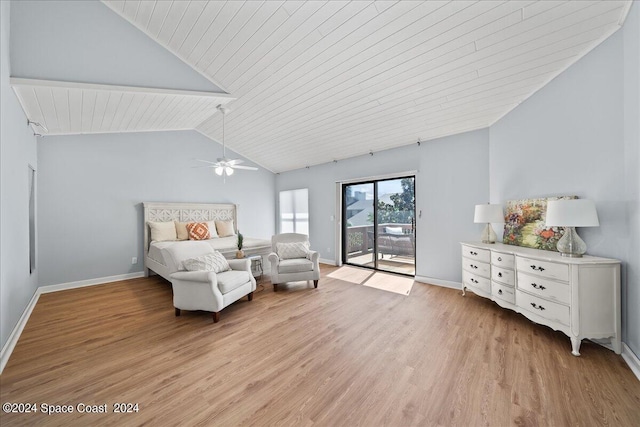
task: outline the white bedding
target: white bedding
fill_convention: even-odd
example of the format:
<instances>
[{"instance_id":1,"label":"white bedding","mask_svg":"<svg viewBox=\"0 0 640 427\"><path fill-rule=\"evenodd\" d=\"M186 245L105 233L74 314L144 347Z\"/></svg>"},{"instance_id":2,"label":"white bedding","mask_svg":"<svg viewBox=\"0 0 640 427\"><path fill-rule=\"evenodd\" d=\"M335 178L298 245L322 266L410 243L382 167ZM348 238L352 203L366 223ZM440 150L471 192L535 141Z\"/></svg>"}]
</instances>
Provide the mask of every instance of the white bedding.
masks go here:
<instances>
[{"instance_id":1,"label":"white bedding","mask_svg":"<svg viewBox=\"0 0 640 427\"><path fill-rule=\"evenodd\" d=\"M237 247L237 236L228 237L197 241L192 240L174 241L151 242L148 253L149 258L166 267L172 272L182 269L181 261L188 258L199 256L203 253L207 252L211 249L219 251L228 258L234 258ZM271 251L271 241L248 237L244 237L243 244L243 250L248 253L252 254L254 253L265 254Z\"/></svg>"}]
</instances>

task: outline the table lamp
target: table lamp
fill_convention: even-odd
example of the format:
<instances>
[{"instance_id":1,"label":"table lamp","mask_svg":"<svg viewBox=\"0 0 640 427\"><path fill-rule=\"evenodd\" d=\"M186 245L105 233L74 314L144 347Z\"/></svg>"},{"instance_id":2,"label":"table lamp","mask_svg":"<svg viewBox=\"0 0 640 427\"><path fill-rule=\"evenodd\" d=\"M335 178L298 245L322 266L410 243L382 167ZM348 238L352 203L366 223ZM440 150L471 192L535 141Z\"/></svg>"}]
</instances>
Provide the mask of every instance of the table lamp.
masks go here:
<instances>
[{"instance_id":1,"label":"table lamp","mask_svg":"<svg viewBox=\"0 0 640 427\"><path fill-rule=\"evenodd\" d=\"M557 244L557 249L564 257L581 257L586 251L587 245L578 235L575 230L575 227L586 227L599 226L599 222L594 202L590 200L580 199L563 199L559 200L551 200L547 202L546 223L546 227L564 227L564 232Z\"/></svg>"},{"instance_id":2,"label":"table lamp","mask_svg":"<svg viewBox=\"0 0 640 427\"><path fill-rule=\"evenodd\" d=\"M483 204L479 205L475 205L474 223L487 223L482 233L482 243L495 243L496 239L496 234L492 227L491 223L504 223L504 216L502 206L498 204Z\"/></svg>"}]
</instances>

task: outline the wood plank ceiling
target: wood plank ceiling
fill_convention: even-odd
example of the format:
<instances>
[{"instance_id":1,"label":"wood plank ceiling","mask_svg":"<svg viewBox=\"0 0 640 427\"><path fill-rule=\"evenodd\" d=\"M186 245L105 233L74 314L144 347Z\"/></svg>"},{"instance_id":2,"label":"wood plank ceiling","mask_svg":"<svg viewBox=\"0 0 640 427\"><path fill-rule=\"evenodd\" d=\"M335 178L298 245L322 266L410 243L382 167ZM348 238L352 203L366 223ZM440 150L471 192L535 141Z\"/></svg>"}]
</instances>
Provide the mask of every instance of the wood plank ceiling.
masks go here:
<instances>
[{"instance_id":1,"label":"wood plank ceiling","mask_svg":"<svg viewBox=\"0 0 640 427\"><path fill-rule=\"evenodd\" d=\"M268 1L126 1L104 0L106 5L236 98L226 119L226 146L272 171L280 172L355 156L490 126L621 27L632 1ZM213 139L220 140L221 120L216 115L206 118L196 129Z\"/></svg>"},{"instance_id":2,"label":"wood plank ceiling","mask_svg":"<svg viewBox=\"0 0 640 427\"><path fill-rule=\"evenodd\" d=\"M218 104L226 104L233 99L230 95L203 92L104 85L12 78L10 82L29 120L38 124L31 124L35 133L42 135L82 134L193 129L214 113Z\"/></svg>"}]
</instances>

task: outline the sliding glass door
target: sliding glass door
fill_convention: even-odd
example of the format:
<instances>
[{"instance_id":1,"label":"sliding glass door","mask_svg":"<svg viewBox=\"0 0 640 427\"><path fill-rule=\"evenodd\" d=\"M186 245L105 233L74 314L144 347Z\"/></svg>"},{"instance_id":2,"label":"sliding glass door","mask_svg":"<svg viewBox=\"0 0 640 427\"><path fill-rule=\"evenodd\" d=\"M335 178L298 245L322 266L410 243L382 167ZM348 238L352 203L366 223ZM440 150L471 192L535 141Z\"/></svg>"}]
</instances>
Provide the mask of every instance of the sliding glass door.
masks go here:
<instances>
[{"instance_id":1,"label":"sliding glass door","mask_svg":"<svg viewBox=\"0 0 640 427\"><path fill-rule=\"evenodd\" d=\"M369 181L343 185L343 263L367 267L380 270L410 275L415 275L415 178L411 176L399 178Z\"/></svg>"},{"instance_id":2,"label":"sliding glass door","mask_svg":"<svg viewBox=\"0 0 640 427\"><path fill-rule=\"evenodd\" d=\"M365 266L375 266L375 253L374 249L375 237L373 232L374 228L374 183L363 183L365 184L345 185L343 193L344 220L343 222L346 226L346 232L343 232L343 241L346 247L343 251L343 262L356 265Z\"/></svg>"}]
</instances>

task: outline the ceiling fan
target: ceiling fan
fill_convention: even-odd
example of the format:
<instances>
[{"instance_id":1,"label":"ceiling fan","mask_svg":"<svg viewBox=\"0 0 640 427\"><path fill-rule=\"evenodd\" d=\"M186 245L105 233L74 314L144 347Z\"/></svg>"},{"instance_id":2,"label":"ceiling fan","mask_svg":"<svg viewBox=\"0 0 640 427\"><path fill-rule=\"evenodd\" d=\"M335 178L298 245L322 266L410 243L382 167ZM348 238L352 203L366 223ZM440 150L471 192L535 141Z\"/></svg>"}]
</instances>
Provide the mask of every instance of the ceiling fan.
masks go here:
<instances>
[{"instance_id":1,"label":"ceiling fan","mask_svg":"<svg viewBox=\"0 0 640 427\"><path fill-rule=\"evenodd\" d=\"M231 111L220 104L216 107L222 115L222 138L223 152L221 158L217 158L217 162L199 159L194 159L201 162L208 163L208 166L200 166L205 167L214 168L214 170L217 175L225 177L233 174L235 169L254 170L258 170L258 168L249 166L245 166L239 165L245 161L241 159L235 159L231 160L226 157L226 151L224 131L224 116Z\"/></svg>"}]
</instances>

